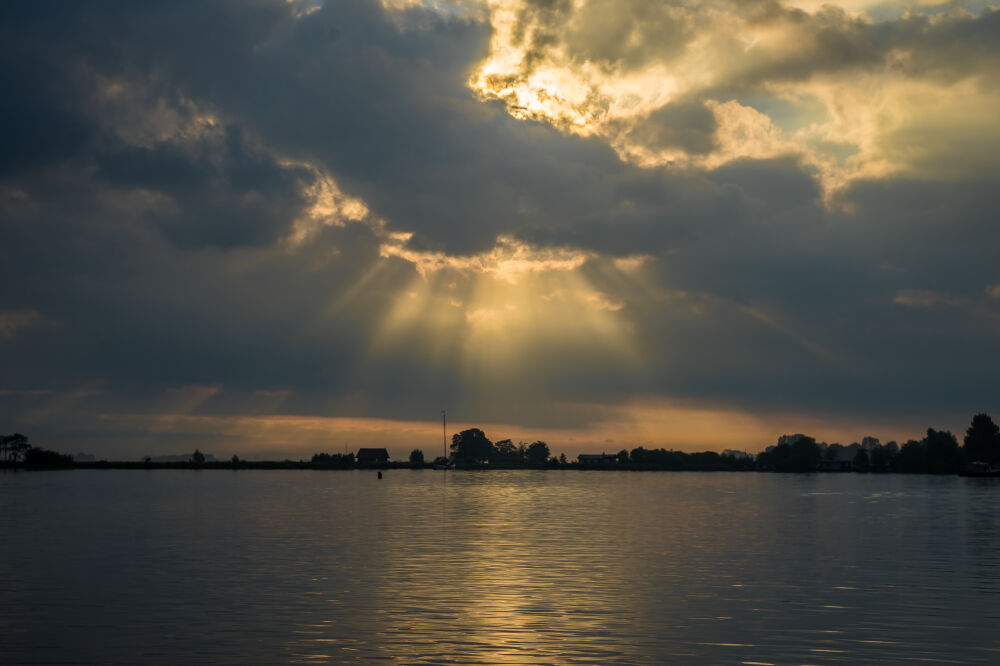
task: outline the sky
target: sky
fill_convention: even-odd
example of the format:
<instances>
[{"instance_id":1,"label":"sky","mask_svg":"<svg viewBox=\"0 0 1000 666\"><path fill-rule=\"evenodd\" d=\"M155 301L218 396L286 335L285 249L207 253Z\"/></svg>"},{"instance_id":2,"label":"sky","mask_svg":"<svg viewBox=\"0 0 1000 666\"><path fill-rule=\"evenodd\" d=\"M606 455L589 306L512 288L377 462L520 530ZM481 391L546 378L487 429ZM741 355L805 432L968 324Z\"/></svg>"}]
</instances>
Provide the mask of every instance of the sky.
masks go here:
<instances>
[{"instance_id":1,"label":"sky","mask_svg":"<svg viewBox=\"0 0 1000 666\"><path fill-rule=\"evenodd\" d=\"M394 458L442 447L441 409L448 410L448 434L478 425L493 439L544 440L566 455L643 446L687 450L760 450L784 433L805 432L828 442L919 438L927 426L963 432L973 413L1000 411L1000 122L1000 10L980 1L522 0L242 0L231 2L5 2L0 9L0 432L21 431L42 447L120 459L190 451L284 458L386 445Z\"/></svg>"}]
</instances>

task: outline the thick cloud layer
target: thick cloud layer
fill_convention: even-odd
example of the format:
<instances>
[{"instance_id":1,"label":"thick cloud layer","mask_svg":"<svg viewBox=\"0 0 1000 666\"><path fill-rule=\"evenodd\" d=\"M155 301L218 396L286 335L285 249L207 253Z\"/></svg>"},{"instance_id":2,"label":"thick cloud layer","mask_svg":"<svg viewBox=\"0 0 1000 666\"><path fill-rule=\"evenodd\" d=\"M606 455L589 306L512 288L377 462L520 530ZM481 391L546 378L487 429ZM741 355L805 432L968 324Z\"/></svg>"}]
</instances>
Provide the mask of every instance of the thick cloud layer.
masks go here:
<instances>
[{"instance_id":1,"label":"thick cloud layer","mask_svg":"<svg viewBox=\"0 0 1000 666\"><path fill-rule=\"evenodd\" d=\"M993 408L1000 320L995 127L998 13L977 7L892 14L764 3L495 2L441 7L359 0L318 3L11 3L0 9L0 121L8 138L0 149L0 431L19 429L65 450L112 442L117 456L170 447L192 437L245 437L247 418L334 417L432 421L443 405L462 420L527 428L595 428L639 402L700 410L761 415L779 435L787 414L904 427L959 426L969 412ZM173 419L178 428L151 432L148 419Z\"/></svg>"}]
</instances>

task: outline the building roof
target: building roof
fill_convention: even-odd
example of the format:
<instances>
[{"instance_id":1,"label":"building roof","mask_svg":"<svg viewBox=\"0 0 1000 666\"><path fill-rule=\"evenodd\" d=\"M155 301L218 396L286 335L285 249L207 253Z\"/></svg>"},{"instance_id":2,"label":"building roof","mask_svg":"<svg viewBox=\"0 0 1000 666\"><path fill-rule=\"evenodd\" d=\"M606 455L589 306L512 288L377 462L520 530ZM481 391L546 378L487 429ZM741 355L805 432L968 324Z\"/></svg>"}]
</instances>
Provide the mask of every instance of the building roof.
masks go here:
<instances>
[{"instance_id":1,"label":"building roof","mask_svg":"<svg viewBox=\"0 0 1000 666\"><path fill-rule=\"evenodd\" d=\"M363 456L384 456L388 457L388 452L386 448L360 448L357 455L358 457Z\"/></svg>"}]
</instances>

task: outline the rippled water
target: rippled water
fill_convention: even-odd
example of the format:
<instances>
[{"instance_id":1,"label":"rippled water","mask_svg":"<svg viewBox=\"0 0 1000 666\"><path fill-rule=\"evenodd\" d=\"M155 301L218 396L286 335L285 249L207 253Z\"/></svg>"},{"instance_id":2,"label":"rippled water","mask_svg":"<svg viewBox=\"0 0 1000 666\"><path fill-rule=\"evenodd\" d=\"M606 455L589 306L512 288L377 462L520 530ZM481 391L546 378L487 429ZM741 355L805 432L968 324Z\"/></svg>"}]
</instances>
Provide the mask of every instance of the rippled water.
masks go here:
<instances>
[{"instance_id":1,"label":"rippled water","mask_svg":"<svg viewBox=\"0 0 1000 666\"><path fill-rule=\"evenodd\" d=\"M0 474L0 660L4 663L336 663L374 661L457 663L911 663L915 661L1000 664L1000 481L956 477L546 471L466 472L390 470L378 481L374 472L242 471L82 471Z\"/></svg>"}]
</instances>

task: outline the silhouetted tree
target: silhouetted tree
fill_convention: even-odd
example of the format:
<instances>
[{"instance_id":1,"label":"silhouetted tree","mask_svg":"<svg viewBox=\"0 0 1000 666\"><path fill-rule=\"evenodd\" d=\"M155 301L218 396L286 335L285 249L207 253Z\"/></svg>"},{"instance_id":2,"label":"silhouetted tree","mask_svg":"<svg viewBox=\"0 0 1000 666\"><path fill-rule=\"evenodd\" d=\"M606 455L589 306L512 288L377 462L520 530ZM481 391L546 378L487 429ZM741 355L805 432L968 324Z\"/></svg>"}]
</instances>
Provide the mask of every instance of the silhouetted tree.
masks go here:
<instances>
[{"instance_id":1,"label":"silhouetted tree","mask_svg":"<svg viewBox=\"0 0 1000 666\"><path fill-rule=\"evenodd\" d=\"M633 464L638 464L640 465L648 463L647 452L642 445L631 450L629 454L630 460Z\"/></svg>"},{"instance_id":2,"label":"silhouetted tree","mask_svg":"<svg viewBox=\"0 0 1000 666\"><path fill-rule=\"evenodd\" d=\"M567 458L565 454L566 453L561 453L559 457L559 465L564 466L568 464Z\"/></svg>"},{"instance_id":3,"label":"silhouetted tree","mask_svg":"<svg viewBox=\"0 0 1000 666\"><path fill-rule=\"evenodd\" d=\"M823 454L824 461L832 462L836 461L844 447L837 443L828 445Z\"/></svg>"},{"instance_id":4,"label":"silhouetted tree","mask_svg":"<svg viewBox=\"0 0 1000 666\"><path fill-rule=\"evenodd\" d=\"M16 433L0 437L0 447L2 447L4 460L15 463L24 459L25 455L31 447L28 438L20 433Z\"/></svg>"},{"instance_id":5,"label":"silhouetted tree","mask_svg":"<svg viewBox=\"0 0 1000 666\"><path fill-rule=\"evenodd\" d=\"M790 459L792 471L799 472L812 472L816 470L821 460L821 453L815 439L811 437L803 436L792 443L790 449Z\"/></svg>"},{"instance_id":6,"label":"silhouetted tree","mask_svg":"<svg viewBox=\"0 0 1000 666\"><path fill-rule=\"evenodd\" d=\"M870 456L870 470L876 472L887 472L893 470L896 456L894 449L895 441L888 444L878 446L872 449Z\"/></svg>"},{"instance_id":7,"label":"silhouetted tree","mask_svg":"<svg viewBox=\"0 0 1000 666\"><path fill-rule=\"evenodd\" d=\"M425 462L425 457L423 452L419 449L415 449L410 453L409 458L410 464L414 466L423 466Z\"/></svg>"},{"instance_id":8,"label":"silhouetted tree","mask_svg":"<svg viewBox=\"0 0 1000 666\"><path fill-rule=\"evenodd\" d=\"M757 456L756 466L760 469L782 472L790 471L791 467L790 460L790 445L786 443L782 443L775 446L770 447Z\"/></svg>"},{"instance_id":9,"label":"silhouetted tree","mask_svg":"<svg viewBox=\"0 0 1000 666\"><path fill-rule=\"evenodd\" d=\"M200 451L196 449L192 456L191 461L196 465L203 465L205 461L205 456Z\"/></svg>"},{"instance_id":10,"label":"silhouetted tree","mask_svg":"<svg viewBox=\"0 0 1000 666\"><path fill-rule=\"evenodd\" d=\"M542 441L536 441L527 447L527 459L530 464L544 464L550 456L550 451L548 445Z\"/></svg>"},{"instance_id":11,"label":"silhouetted tree","mask_svg":"<svg viewBox=\"0 0 1000 666\"><path fill-rule=\"evenodd\" d=\"M961 465L961 456L957 440L950 431L936 431L929 427L924 442L926 448L928 469L929 473L948 474L957 473Z\"/></svg>"},{"instance_id":12,"label":"silhouetted tree","mask_svg":"<svg viewBox=\"0 0 1000 666\"><path fill-rule=\"evenodd\" d=\"M494 442L494 449L492 455L491 462L495 462L505 464L516 464L524 462L524 456L517 446L513 444L510 439L505 439Z\"/></svg>"},{"instance_id":13,"label":"silhouetted tree","mask_svg":"<svg viewBox=\"0 0 1000 666\"><path fill-rule=\"evenodd\" d=\"M28 465L46 466L55 467L65 467L72 466L74 461L71 455L57 453L57 452L35 447L30 447L25 451L24 458L24 463Z\"/></svg>"},{"instance_id":14,"label":"silhouetted tree","mask_svg":"<svg viewBox=\"0 0 1000 666\"><path fill-rule=\"evenodd\" d=\"M311 461L315 465L337 468L350 468L355 466L355 454L352 452L345 454L340 454L318 453L313 455Z\"/></svg>"},{"instance_id":15,"label":"silhouetted tree","mask_svg":"<svg viewBox=\"0 0 1000 666\"><path fill-rule=\"evenodd\" d=\"M23 460L31 448L28 438L20 433L16 433L11 436L10 449L13 455L13 458L16 462L18 459Z\"/></svg>"},{"instance_id":16,"label":"silhouetted tree","mask_svg":"<svg viewBox=\"0 0 1000 666\"><path fill-rule=\"evenodd\" d=\"M482 463L490 460L493 453L493 444L485 435L483 431L477 428L472 428L453 435L451 449L457 461L472 463Z\"/></svg>"},{"instance_id":17,"label":"silhouetted tree","mask_svg":"<svg viewBox=\"0 0 1000 666\"><path fill-rule=\"evenodd\" d=\"M753 457L724 453L719 458L719 464L722 469L735 470L751 470L754 466L754 462Z\"/></svg>"},{"instance_id":18,"label":"silhouetted tree","mask_svg":"<svg viewBox=\"0 0 1000 666\"><path fill-rule=\"evenodd\" d=\"M812 472L817 469L822 458L820 449L814 438L802 435L789 444L786 440L757 456L757 467L763 469L770 469L780 472Z\"/></svg>"},{"instance_id":19,"label":"silhouetted tree","mask_svg":"<svg viewBox=\"0 0 1000 666\"><path fill-rule=\"evenodd\" d=\"M964 438L963 447L967 461L977 461L986 462L992 465L1000 464L1000 429L988 414L981 413L974 416Z\"/></svg>"},{"instance_id":20,"label":"silhouetted tree","mask_svg":"<svg viewBox=\"0 0 1000 666\"><path fill-rule=\"evenodd\" d=\"M231 463L233 467L237 467L239 465L240 461L240 460L236 454L234 454L231 459Z\"/></svg>"},{"instance_id":21,"label":"silhouetted tree","mask_svg":"<svg viewBox=\"0 0 1000 666\"><path fill-rule=\"evenodd\" d=\"M737 457L730 454L720 454L713 451L695 452L689 453L661 448L649 449L640 446L635 448L631 452L621 451L616 457L619 462L630 463L648 468L671 470L712 470L735 469L752 469L755 461L749 457ZM769 454L762 454L762 467Z\"/></svg>"},{"instance_id":22,"label":"silhouetted tree","mask_svg":"<svg viewBox=\"0 0 1000 666\"><path fill-rule=\"evenodd\" d=\"M927 452L924 443L913 440L908 440L902 447L896 458L895 470L899 472L910 473L926 473L928 469L927 456Z\"/></svg>"},{"instance_id":23,"label":"silhouetted tree","mask_svg":"<svg viewBox=\"0 0 1000 666\"><path fill-rule=\"evenodd\" d=\"M859 448L852 461L854 470L857 471L868 471L870 466L870 462L868 453L864 448Z\"/></svg>"}]
</instances>

